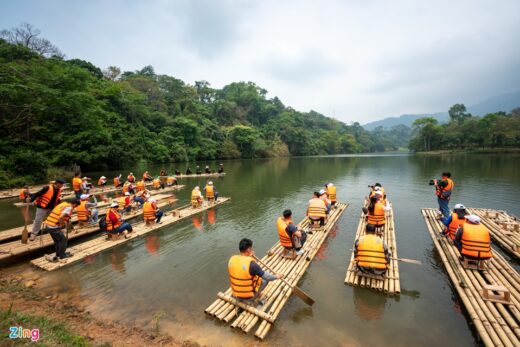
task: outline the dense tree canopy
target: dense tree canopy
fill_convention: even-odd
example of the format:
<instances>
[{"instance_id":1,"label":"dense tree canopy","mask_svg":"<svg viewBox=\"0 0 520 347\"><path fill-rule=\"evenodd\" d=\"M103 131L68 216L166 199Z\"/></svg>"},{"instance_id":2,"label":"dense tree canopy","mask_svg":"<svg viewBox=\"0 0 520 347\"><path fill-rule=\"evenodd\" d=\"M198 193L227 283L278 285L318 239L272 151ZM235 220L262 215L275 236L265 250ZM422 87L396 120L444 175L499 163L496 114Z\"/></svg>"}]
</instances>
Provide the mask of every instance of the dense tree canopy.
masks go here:
<instances>
[{"instance_id":1,"label":"dense tree canopy","mask_svg":"<svg viewBox=\"0 0 520 347\"><path fill-rule=\"evenodd\" d=\"M49 56L21 43L13 44L0 39L0 143L0 186L44 179L49 168L79 165L85 170L99 170L117 168L143 160L152 163L217 159L222 158L240 158L368 152L385 149L382 138L372 136L357 123L349 126L313 111L304 113L286 106L276 97L268 99L266 90L251 82L232 83L220 89L213 89L207 81L198 81L191 85L171 76L156 74L152 66L147 66L140 70L123 72L114 65L103 71L89 62L79 59L65 60L59 56Z\"/></svg>"}]
</instances>

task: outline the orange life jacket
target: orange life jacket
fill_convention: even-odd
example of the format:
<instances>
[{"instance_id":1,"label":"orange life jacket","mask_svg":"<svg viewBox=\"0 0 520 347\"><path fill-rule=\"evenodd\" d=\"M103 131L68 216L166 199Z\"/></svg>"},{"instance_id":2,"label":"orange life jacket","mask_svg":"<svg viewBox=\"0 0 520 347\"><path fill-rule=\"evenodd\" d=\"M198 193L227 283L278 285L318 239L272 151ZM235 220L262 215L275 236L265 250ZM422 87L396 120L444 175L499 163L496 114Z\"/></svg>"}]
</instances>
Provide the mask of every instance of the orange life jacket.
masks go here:
<instances>
[{"instance_id":1,"label":"orange life jacket","mask_svg":"<svg viewBox=\"0 0 520 347\"><path fill-rule=\"evenodd\" d=\"M461 237L462 245L461 254L467 256L479 259L488 259L492 257L491 246L490 234L487 228L483 224L478 224L464 223L463 227L462 238Z\"/></svg>"},{"instance_id":2,"label":"orange life jacket","mask_svg":"<svg viewBox=\"0 0 520 347\"><path fill-rule=\"evenodd\" d=\"M386 221L385 220L385 211L382 204L379 201L375 203L374 210L373 212L368 212L367 220L367 224L372 224L378 226L385 225Z\"/></svg>"},{"instance_id":3,"label":"orange life jacket","mask_svg":"<svg viewBox=\"0 0 520 347\"><path fill-rule=\"evenodd\" d=\"M132 175L128 175L127 177L127 181L128 181L132 183L135 181L135 176Z\"/></svg>"},{"instance_id":4,"label":"orange life jacket","mask_svg":"<svg viewBox=\"0 0 520 347\"><path fill-rule=\"evenodd\" d=\"M214 186L212 185L206 185L205 190L205 194L207 199L213 199L215 197L214 190Z\"/></svg>"},{"instance_id":5,"label":"orange life jacket","mask_svg":"<svg viewBox=\"0 0 520 347\"><path fill-rule=\"evenodd\" d=\"M54 207L54 208L46 219L44 223L48 226L51 227L56 227L60 226L58 223L64 209L73 206L69 203L67 202L63 202ZM63 223L67 222L70 218L73 209L71 209L70 213L64 216L63 219Z\"/></svg>"},{"instance_id":6,"label":"orange life jacket","mask_svg":"<svg viewBox=\"0 0 520 347\"><path fill-rule=\"evenodd\" d=\"M148 201L144 203L143 208L143 212L144 220L146 221L155 220L156 216L155 216L157 209L156 205Z\"/></svg>"},{"instance_id":7,"label":"orange life jacket","mask_svg":"<svg viewBox=\"0 0 520 347\"><path fill-rule=\"evenodd\" d=\"M286 230L287 227L289 223L286 222L283 218L284 217L279 217L276 222L277 226L278 234L282 247L288 248L292 248L293 244L291 239Z\"/></svg>"},{"instance_id":8,"label":"orange life jacket","mask_svg":"<svg viewBox=\"0 0 520 347\"><path fill-rule=\"evenodd\" d=\"M25 201L25 200L28 196L29 194L27 190L23 189L20 192L19 197L20 201Z\"/></svg>"},{"instance_id":9,"label":"orange life jacket","mask_svg":"<svg viewBox=\"0 0 520 347\"><path fill-rule=\"evenodd\" d=\"M39 207L44 209L47 207L51 200L54 194L54 187L51 183L46 193L40 196L35 200L35 204ZM57 194L57 199L59 199L61 195L61 190L60 188Z\"/></svg>"},{"instance_id":10,"label":"orange life jacket","mask_svg":"<svg viewBox=\"0 0 520 347\"><path fill-rule=\"evenodd\" d=\"M120 181L118 177L114 177L113 182L115 187L118 187L120 185Z\"/></svg>"},{"instance_id":11,"label":"orange life jacket","mask_svg":"<svg viewBox=\"0 0 520 347\"><path fill-rule=\"evenodd\" d=\"M310 217L315 218L319 218L326 217L326 206L324 201L318 198L312 198L309 203L308 211L307 215Z\"/></svg>"},{"instance_id":12,"label":"orange life jacket","mask_svg":"<svg viewBox=\"0 0 520 347\"><path fill-rule=\"evenodd\" d=\"M336 187L334 186L328 186L327 189L327 195L331 202L335 202L337 201L336 194Z\"/></svg>"},{"instance_id":13,"label":"orange life jacket","mask_svg":"<svg viewBox=\"0 0 520 347\"><path fill-rule=\"evenodd\" d=\"M169 185L173 185L174 181L175 183L175 178L171 176L168 176L166 180L168 186Z\"/></svg>"},{"instance_id":14,"label":"orange life jacket","mask_svg":"<svg viewBox=\"0 0 520 347\"><path fill-rule=\"evenodd\" d=\"M355 260L356 260L358 266L376 269L386 269L388 265L386 259L384 249L384 244L382 239L374 235L365 235L360 237L358 243L356 256Z\"/></svg>"},{"instance_id":15,"label":"orange life jacket","mask_svg":"<svg viewBox=\"0 0 520 347\"><path fill-rule=\"evenodd\" d=\"M450 224L449 224L447 228L448 230L448 236L453 240L455 240L456 233L459 228L460 227L465 223L465 219L459 219L458 214L453 212L451 216L452 216L452 220Z\"/></svg>"},{"instance_id":16,"label":"orange life jacket","mask_svg":"<svg viewBox=\"0 0 520 347\"><path fill-rule=\"evenodd\" d=\"M446 178L447 183L448 182L447 186L443 188L437 187L436 190L436 195L440 198L443 192L451 191L454 187L454 183L450 178Z\"/></svg>"},{"instance_id":17,"label":"orange life jacket","mask_svg":"<svg viewBox=\"0 0 520 347\"><path fill-rule=\"evenodd\" d=\"M153 183L153 187L156 188L160 188L161 186L161 181L158 179L154 179L152 185Z\"/></svg>"},{"instance_id":18,"label":"orange life jacket","mask_svg":"<svg viewBox=\"0 0 520 347\"><path fill-rule=\"evenodd\" d=\"M122 190L123 194L127 192L129 192L130 189L129 189L131 185L131 183L127 181L127 182L124 183Z\"/></svg>"},{"instance_id":19,"label":"orange life jacket","mask_svg":"<svg viewBox=\"0 0 520 347\"><path fill-rule=\"evenodd\" d=\"M118 213L117 208L109 208L109 209L106 215L106 225L107 231L111 231L118 228L122 223L121 220L121 215ZM115 225L113 224L110 218L110 214L114 214L117 217L118 221Z\"/></svg>"},{"instance_id":20,"label":"orange life jacket","mask_svg":"<svg viewBox=\"0 0 520 347\"><path fill-rule=\"evenodd\" d=\"M249 272L250 264L254 261L251 257L240 255L235 255L230 258L228 265L228 270L231 287L233 296L244 299L248 299L253 298L258 291L263 279L257 276L252 276Z\"/></svg>"},{"instance_id":21,"label":"orange life jacket","mask_svg":"<svg viewBox=\"0 0 520 347\"><path fill-rule=\"evenodd\" d=\"M86 200L84 200L80 202L76 209L77 213L78 221L88 221L90 215L90 211L86 206L86 205L88 201Z\"/></svg>"},{"instance_id":22,"label":"orange life jacket","mask_svg":"<svg viewBox=\"0 0 520 347\"><path fill-rule=\"evenodd\" d=\"M143 191L145 189L145 185L144 181L139 181L136 183L136 187L137 191Z\"/></svg>"},{"instance_id":23,"label":"orange life jacket","mask_svg":"<svg viewBox=\"0 0 520 347\"><path fill-rule=\"evenodd\" d=\"M74 177L72 181L73 191L77 192L81 190L82 183L82 179L77 177Z\"/></svg>"}]
</instances>

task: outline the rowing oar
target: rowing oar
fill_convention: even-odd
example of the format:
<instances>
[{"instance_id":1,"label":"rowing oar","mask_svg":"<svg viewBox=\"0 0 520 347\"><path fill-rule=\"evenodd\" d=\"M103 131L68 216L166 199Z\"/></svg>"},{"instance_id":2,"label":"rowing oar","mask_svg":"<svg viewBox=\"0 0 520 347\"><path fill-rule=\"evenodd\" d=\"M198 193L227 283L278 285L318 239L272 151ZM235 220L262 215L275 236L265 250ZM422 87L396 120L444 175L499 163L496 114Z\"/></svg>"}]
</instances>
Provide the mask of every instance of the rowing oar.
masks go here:
<instances>
[{"instance_id":1,"label":"rowing oar","mask_svg":"<svg viewBox=\"0 0 520 347\"><path fill-rule=\"evenodd\" d=\"M400 261L406 263L408 263L418 265L422 265L422 262L418 260L410 259L406 258L402 258L390 257L391 260L395 260ZM351 249L349 250L353 251L355 250Z\"/></svg>"},{"instance_id":2,"label":"rowing oar","mask_svg":"<svg viewBox=\"0 0 520 347\"><path fill-rule=\"evenodd\" d=\"M28 231L27 227L29 214L29 203L26 202L24 217L24 228L22 232L21 239L21 243L23 244L27 244L28 242Z\"/></svg>"},{"instance_id":3,"label":"rowing oar","mask_svg":"<svg viewBox=\"0 0 520 347\"><path fill-rule=\"evenodd\" d=\"M283 278L279 278L281 280L290 287L292 288L293 293L297 296L303 301L310 306L311 306L315 303L314 299L313 299L297 286L293 286ZM274 273L275 272L271 269L257 257L253 255L253 258L257 261L263 266L270 271Z\"/></svg>"}]
</instances>

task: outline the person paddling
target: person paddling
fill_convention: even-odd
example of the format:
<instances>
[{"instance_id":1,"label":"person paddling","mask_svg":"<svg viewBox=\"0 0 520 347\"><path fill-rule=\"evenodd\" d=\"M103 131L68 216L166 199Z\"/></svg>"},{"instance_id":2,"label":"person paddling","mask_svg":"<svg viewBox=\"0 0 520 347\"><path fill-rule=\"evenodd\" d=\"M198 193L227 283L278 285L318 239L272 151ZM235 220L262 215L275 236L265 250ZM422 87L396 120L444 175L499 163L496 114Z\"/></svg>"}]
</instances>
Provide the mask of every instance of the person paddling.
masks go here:
<instances>
[{"instance_id":1,"label":"person paddling","mask_svg":"<svg viewBox=\"0 0 520 347\"><path fill-rule=\"evenodd\" d=\"M66 236L62 231L70 222L70 218L73 211L80 203L79 199L74 199L70 202L62 202L54 207L52 211L46 219L44 223L44 230L50 234L54 242L56 255L50 261L56 261L67 258L72 256L72 254L67 252L66 251L68 240L68 235Z\"/></svg>"}]
</instances>

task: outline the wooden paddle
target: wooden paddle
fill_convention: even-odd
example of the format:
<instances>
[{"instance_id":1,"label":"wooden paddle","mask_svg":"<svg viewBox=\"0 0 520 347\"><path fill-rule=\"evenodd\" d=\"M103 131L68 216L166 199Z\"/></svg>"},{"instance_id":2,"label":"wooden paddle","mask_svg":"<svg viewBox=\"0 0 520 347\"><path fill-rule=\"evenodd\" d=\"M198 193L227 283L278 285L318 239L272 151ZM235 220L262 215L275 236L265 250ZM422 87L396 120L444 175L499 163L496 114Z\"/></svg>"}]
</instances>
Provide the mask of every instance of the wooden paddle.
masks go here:
<instances>
[{"instance_id":1,"label":"wooden paddle","mask_svg":"<svg viewBox=\"0 0 520 347\"><path fill-rule=\"evenodd\" d=\"M284 278L279 279L292 288L293 293L297 296L303 301L310 306L312 306L315 302L315 300L313 299L297 286L293 286L285 280ZM253 255L253 258L257 261L263 266L267 269L272 272L275 272L271 269L257 257Z\"/></svg>"},{"instance_id":2,"label":"wooden paddle","mask_svg":"<svg viewBox=\"0 0 520 347\"><path fill-rule=\"evenodd\" d=\"M417 260L404 258L392 258L394 257L390 258L393 260L397 260L402 262L407 263L419 265L422 265L422 262Z\"/></svg>"},{"instance_id":3,"label":"wooden paddle","mask_svg":"<svg viewBox=\"0 0 520 347\"><path fill-rule=\"evenodd\" d=\"M22 244L27 244L28 242L28 229L27 229L29 213L29 203L26 203L25 207L24 220L24 228L22 232L21 241Z\"/></svg>"}]
</instances>

